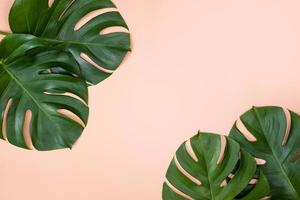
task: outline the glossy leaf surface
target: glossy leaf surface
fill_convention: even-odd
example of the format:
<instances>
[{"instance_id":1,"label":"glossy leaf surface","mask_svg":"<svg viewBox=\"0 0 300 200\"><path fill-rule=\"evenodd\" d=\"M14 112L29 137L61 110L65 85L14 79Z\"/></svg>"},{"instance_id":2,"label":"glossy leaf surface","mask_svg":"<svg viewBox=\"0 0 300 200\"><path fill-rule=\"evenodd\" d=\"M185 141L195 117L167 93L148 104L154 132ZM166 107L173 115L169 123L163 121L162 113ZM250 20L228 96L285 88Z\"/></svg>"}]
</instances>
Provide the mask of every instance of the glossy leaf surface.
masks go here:
<instances>
[{"instance_id":1,"label":"glossy leaf surface","mask_svg":"<svg viewBox=\"0 0 300 200\"><path fill-rule=\"evenodd\" d=\"M234 199L253 200L259 199L268 196L269 190L267 182L262 172L257 167L255 159L246 152L240 149L239 145L231 139L224 136L206 133L199 133L181 145L178 150L168 169L165 182L163 188L163 200L183 200L187 199L204 200L230 200Z\"/></svg>"},{"instance_id":2,"label":"glossy leaf surface","mask_svg":"<svg viewBox=\"0 0 300 200\"><path fill-rule=\"evenodd\" d=\"M261 159L264 164L262 168L270 184L272 199L276 199L295 200L300 199L300 148L300 116L297 114L286 109L278 107L254 107L243 114L233 127L230 134L230 137L237 141L241 146L241 148L247 151L255 157Z\"/></svg>"},{"instance_id":3,"label":"glossy leaf surface","mask_svg":"<svg viewBox=\"0 0 300 200\"><path fill-rule=\"evenodd\" d=\"M127 25L117 10L114 4L109 0L55 0L51 6L48 6L48 0L16 0L10 12L9 20L11 29L15 33L31 34L38 37L42 40L46 41L57 49L69 52L74 58L78 64L78 69L73 69L73 71L77 71L79 76L91 84L96 84L108 77L118 68L125 56L130 49L130 38ZM111 31L106 32L108 28L114 28L119 27L123 30Z\"/></svg>"},{"instance_id":4,"label":"glossy leaf surface","mask_svg":"<svg viewBox=\"0 0 300 200\"><path fill-rule=\"evenodd\" d=\"M15 34L6 37L0 44L0 136L16 146L24 148L34 148L38 150L50 150L64 148L71 148L82 132L84 127L87 122L89 109L87 105L88 97L88 92L86 83L81 79L70 74L60 74L52 73L48 70L56 66L63 69L72 68L78 64L67 53L50 49L44 41L31 35L21 35ZM31 112L31 117L27 118L29 121L27 126L26 123L26 116ZM29 139L26 140L26 132L29 132Z\"/></svg>"}]
</instances>

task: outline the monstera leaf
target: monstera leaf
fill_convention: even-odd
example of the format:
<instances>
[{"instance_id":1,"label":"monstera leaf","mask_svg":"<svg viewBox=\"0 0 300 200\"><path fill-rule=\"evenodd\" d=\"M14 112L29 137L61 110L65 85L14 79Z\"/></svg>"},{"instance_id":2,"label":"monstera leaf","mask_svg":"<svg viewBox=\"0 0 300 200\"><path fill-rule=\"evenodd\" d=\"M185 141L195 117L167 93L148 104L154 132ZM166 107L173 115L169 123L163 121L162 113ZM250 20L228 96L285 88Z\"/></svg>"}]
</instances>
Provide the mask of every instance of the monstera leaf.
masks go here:
<instances>
[{"instance_id":1,"label":"monstera leaf","mask_svg":"<svg viewBox=\"0 0 300 200\"><path fill-rule=\"evenodd\" d=\"M270 184L272 199L289 200L293 200L300 199L300 148L300 116L293 112L279 107L254 107L243 114L233 127L229 136L240 143L242 149L246 150L255 157L261 159L262 168Z\"/></svg>"},{"instance_id":2,"label":"monstera leaf","mask_svg":"<svg viewBox=\"0 0 300 200\"><path fill-rule=\"evenodd\" d=\"M87 121L89 109L87 105L88 97L88 92L86 82L79 78L68 74L62 74L50 73L49 69L53 67L59 67L63 69L71 68L77 64L68 53L49 49L48 43L40 39L30 35L21 35L15 34L6 37L0 44L0 132L1 138L9 141L10 143L23 148L34 148L38 150L50 150L62 148L71 147L81 134Z\"/></svg>"},{"instance_id":3,"label":"monstera leaf","mask_svg":"<svg viewBox=\"0 0 300 200\"><path fill-rule=\"evenodd\" d=\"M200 133L181 145L177 151L175 156L171 163L167 172L166 179L163 188L163 200L182 200L186 199L191 200L230 200L234 199L255 200L265 197L269 194L269 188L264 175L257 166L255 159L246 152L240 149L239 145L231 139L224 136L206 133Z\"/></svg>"},{"instance_id":4,"label":"monstera leaf","mask_svg":"<svg viewBox=\"0 0 300 200\"><path fill-rule=\"evenodd\" d=\"M75 59L78 65L73 66L79 68L72 70L79 72L76 74L91 84L95 84L107 78L121 63L126 54L130 49L130 38L127 25L117 10L114 4L109 0L55 0L49 8L48 4L48 0L16 0L10 12L9 19L10 27L14 33L31 34L49 43L57 49L69 52ZM120 27L126 30L107 32L107 28ZM101 13L97 15L97 10Z\"/></svg>"}]
</instances>

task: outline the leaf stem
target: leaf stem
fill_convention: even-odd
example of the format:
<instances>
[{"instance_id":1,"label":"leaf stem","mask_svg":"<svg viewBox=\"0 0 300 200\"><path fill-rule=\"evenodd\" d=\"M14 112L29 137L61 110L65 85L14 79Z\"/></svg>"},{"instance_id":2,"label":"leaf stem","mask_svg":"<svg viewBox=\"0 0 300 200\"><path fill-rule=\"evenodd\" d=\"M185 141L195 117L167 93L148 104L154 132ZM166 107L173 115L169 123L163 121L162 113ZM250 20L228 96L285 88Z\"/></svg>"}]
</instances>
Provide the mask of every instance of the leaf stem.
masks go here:
<instances>
[{"instance_id":1,"label":"leaf stem","mask_svg":"<svg viewBox=\"0 0 300 200\"><path fill-rule=\"evenodd\" d=\"M4 36L9 35L12 34L10 32L2 31L0 29L0 34L2 35L6 35Z\"/></svg>"}]
</instances>

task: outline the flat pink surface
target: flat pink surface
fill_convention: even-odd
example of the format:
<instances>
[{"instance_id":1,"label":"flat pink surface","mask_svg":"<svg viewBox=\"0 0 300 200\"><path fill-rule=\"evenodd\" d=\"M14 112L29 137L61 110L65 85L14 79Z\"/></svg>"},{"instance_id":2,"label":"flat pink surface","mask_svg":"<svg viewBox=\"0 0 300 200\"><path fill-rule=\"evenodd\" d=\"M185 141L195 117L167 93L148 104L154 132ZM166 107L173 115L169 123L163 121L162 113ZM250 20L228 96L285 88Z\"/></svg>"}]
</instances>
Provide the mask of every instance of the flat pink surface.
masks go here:
<instances>
[{"instance_id":1,"label":"flat pink surface","mask_svg":"<svg viewBox=\"0 0 300 200\"><path fill-rule=\"evenodd\" d=\"M51 152L37 152L23 150L0 141L0 200L81 200L85 199L94 200L157 200L161 199L161 187L167 167L178 146L199 130L227 134L236 118L253 105L280 105L300 112L300 3L296 0L279 1L275 0L253 0L249 1L231 0L150 0L114 0L131 28L133 44L133 51L118 71L112 76L101 84L90 88L90 105L91 111L89 123L83 135L73 150L63 150ZM0 0L0 30L8 30L7 17L12 0Z\"/></svg>"}]
</instances>

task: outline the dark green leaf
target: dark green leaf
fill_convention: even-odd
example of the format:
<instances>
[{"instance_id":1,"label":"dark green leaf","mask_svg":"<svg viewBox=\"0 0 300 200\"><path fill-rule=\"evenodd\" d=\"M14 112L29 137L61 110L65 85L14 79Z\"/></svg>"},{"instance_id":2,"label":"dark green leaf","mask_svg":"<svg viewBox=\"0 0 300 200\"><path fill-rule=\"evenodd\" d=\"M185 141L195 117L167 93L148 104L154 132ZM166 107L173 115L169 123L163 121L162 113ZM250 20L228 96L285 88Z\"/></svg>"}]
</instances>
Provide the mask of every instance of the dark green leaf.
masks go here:
<instances>
[{"instance_id":1,"label":"dark green leaf","mask_svg":"<svg viewBox=\"0 0 300 200\"><path fill-rule=\"evenodd\" d=\"M32 34L49 43L57 49L62 49L70 53L76 60L80 69L72 71L78 71L78 75L88 82L95 84L107 78L121 63L127 53L130 49L130 37L128 32L121 31L105 34L101 34L105 29L111 27L121 27L128 29L127 25L119 13L115 9L115 5L109 0L55 0L51 7L48 6L48 0L16 0L10 12L9 20L11 28L14 33L21 33ZM81 27L79 22L88 14L100 9L107 11L91 19Z\"/></svg>"},{"instance_id":2,"label":"dark green leaf","mask_svg":"<svg viewBox=\"0 0 300 200\"><path fill-rule=\"evenodd\" d=\"M269 188L266 180L262 172L259 172L257 179L255 179L257 167L255 160L251 155L240 149L239 145L231 139L224 136L206 133L200 133L195 136L181 145L178 150L168 169L163 189L163 200L181 200L185 199L206 200L231 200L236 198L246 200L256 200L265 197L269 194ZM257 181L256 184L250 181Z\"/></svg>"},{"instance_id":3,"label":"dark green leaf","mask_svg":"<svg viewBox=\"0 0 300 200\"><path fill-rule=\"evenodd\" d=\"M295 113L279 107L254 107L243 114L233 127L229 136L241 144L241 148L247 151L255 157L263 160L265 163L262 168L270 184L272 199L285 200L296 200L300 199L300 162L299 157L300 153L300 116Z\"/></svg>"},{"instance_id":4,"label":"dark green leaf","mask_svg":"<svg viewBox=\"0 0 300 200\"><path fill-rule=\"evenodd\" d=\"M24 136L25 130L25 119L26 113L31 113L31 118L29 126L29 131L32 144L37 150L50 150L69 147L70 148L80 136L87 121L89 112L87 104L88 98L88 92L86 83L81 79L70 74L57 74L48 72L50 68L57 67L64 69L68 69L76 66L76 62L67 53L49 49L44 41L33 36L14 34L6 37L0 44L0 138L7 139L10 143L23 148L29 148L30 142L26 141ZM67 110L70 115L65 115ZM47 51L44 51L46 47Z\"/></svg>"}]
</instances>

